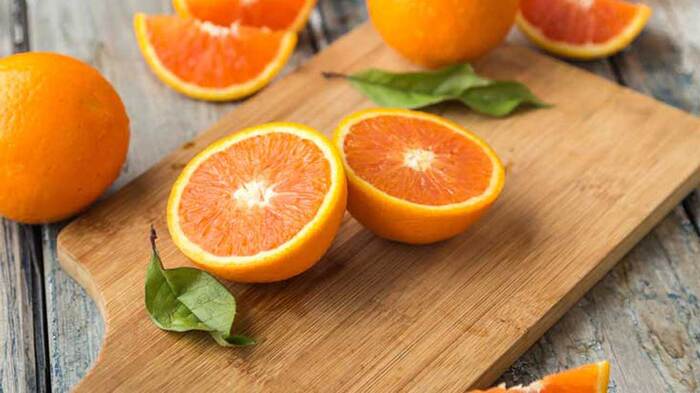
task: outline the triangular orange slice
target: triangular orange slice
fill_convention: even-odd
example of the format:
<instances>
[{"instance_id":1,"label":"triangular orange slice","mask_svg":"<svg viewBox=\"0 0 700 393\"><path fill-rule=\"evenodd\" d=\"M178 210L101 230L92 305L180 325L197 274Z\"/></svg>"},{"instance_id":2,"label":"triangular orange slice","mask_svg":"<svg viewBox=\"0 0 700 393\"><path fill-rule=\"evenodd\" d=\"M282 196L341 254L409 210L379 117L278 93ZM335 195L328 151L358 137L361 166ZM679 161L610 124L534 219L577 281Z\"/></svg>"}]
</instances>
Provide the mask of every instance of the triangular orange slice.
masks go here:
<instances>
[{"instance_id":1,"label":"triangular orange slice","mask_svg":"<svg viewBox=\"0 0 700 393\"><path fill-rule=\"evenodd\" d=\"M246 27L235 24L230 27L221 27L208 22L201 22L194 19L171 16L136 14L134 20L134 28L141 51L152 70L161 80L179 92L197 99L220 101L236 99L250 95L265 86L283 68L294 49L297 39L296 33L291 31L271 31L265 28Z\"/></svg>"},{"instance_id":2,"label":"triangular orange slice","mask_svg":"<svg viewBox=\"0 0 700 393\"><path fill-rule=\"evenodd\" d=\"M334 140L344 160L349 186L348 210L358 221L378 235L393 240L414 244L432 243L457 235L477 220L497 199L504 185L504 169L494 150L483 140L459 125L447 119L423 112L395 109L369 109L350 115L344 119L335 131Z\"/></svg>"},{"instance_id":3,"label":"triangular orange slice","mask_svg":"<svg viewBox=\"0 0 700 393\"><path fill-rule=\"evenodd\" d=\"M183 170L172 188L167 207L168 228L174 242L195 264L226 279L245 282L266 282L286 279L304 271L317 262L329 247L340 225L346 206L346 180L339 155L328 139L317 131L303 125L291 123L270 123L243 130L212 144L191 160Z\"/></svg>"},{"instance_id":4,"label":"triangular orange slice","mask_svg":"<svg viewBox=\"0 0 700 393\"><path fill-rule=\"evenodd\" d=\"M300 31L304 26L317 0L173 0L173 5L178 14L223 26L228 26L237 22L243 25L258 27L265 27L275 30L289 30Z\"/></svg>"},{"instance_id":5,"label":"triangular orange slice","mask_svg":"<svg viewBox=\"0 0 700 393\"><path fill-rule=\"evenodd\" d=\"M529 39L542 48L554 54L575 59L593 59L609 56L627 47L642 31L652 12L648 6L620 0L521 0L520 9L516 20L520 29Z\"/></svg>"},{"instance_id":6,"label":"triangular orange slice","mask_svg":"<svg viewBox=\"0 0 700 393\"><path fill-rule=\"evenodd\" d=\"M609 381L609 364L606 360L601 362L590 364L577 368L548 376L527 386L520 386L508 388L501 386L489 389L484 391L480 390L471 391L470 393L606 393Z\"/></svg>"}]
</instances>

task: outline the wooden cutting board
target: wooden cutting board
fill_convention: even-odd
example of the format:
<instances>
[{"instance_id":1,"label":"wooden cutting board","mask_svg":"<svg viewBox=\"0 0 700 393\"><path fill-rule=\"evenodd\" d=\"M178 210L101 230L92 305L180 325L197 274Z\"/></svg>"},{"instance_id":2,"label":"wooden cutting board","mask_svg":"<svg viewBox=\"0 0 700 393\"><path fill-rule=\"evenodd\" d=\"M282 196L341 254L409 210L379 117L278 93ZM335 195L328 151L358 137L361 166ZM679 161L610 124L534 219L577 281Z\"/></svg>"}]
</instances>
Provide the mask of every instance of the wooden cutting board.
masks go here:
<instances>
[{"instance_id":1,"label":"wooden cutting board","mask_svg":"<svg viewBox=\"0 0 700 393\"><path fill-rule=\"evenodd\" d=\"M476 68L490 77L522 80L555 108L522 112L500 120L475 115L457 105L438 106L432 109L467 126L490 142L508 166L505 192L489 214L465 234L439 244L417 247L398 244L375 237L347 215L330 252L311 270L286 282L262 285L231 285L240 307L235 330L259 339L258 346L242 349L218 348L206 333L177 334L160 331L151 323L143 305L144 278L149 256L148 229L152 222L159 232L161 255L169 267L189 264L169 240L165 222L165 204L172 182L189 159L212 141L246 126L278 120L302 122L329 133L343 115L372 105L343 80L323 80L321 71L349 72L372 66L398 70L410 67L382 44L367 24L332 45L302 68L252 98L192 142L184 145L135 181L67 226L59 235L58 246L62 266L90 291L106 320L105 340L97 362L76 391L331 392L411 391L418 392L457 392L491 383L700 181L700 122L692 116L593 75L521 47L502 47L478 63Z\"/></svg>"}]
</instances>

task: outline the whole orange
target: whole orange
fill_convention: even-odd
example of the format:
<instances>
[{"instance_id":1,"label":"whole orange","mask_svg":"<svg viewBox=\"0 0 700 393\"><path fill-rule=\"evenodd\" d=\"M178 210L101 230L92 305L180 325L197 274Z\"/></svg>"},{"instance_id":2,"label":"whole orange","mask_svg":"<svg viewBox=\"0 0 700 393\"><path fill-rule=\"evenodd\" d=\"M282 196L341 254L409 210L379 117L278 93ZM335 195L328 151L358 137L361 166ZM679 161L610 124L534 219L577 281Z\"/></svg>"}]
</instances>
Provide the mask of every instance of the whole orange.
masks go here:
<instances>
[{"instance_id":1,"label":"whole orange","mask_svg":"<svg viewBox=\"0 0 700 393\"><path fill-rule=\"evenodd\" d=\"M519 0L367 0L368 11L372 22L387 44L415 63L430 67L437 67L475 59L483 55L500 44L508 33L514 22Z\"/></svg>"},{"instance_id":2,"label":"whole orange","mask_svg":"<svg viewBox=\"0 0 700 393\"><path fill-rule=\"evenodd\" d=\"M126 157L129 139L129 121L123 104L112 86L92 67L75 59L58 54L34 52L14 55L0 59L0 215L20 222L31 223L51 222L67 217L85 208L104 192L117 177Z\"/></svg>"}]
</instances>

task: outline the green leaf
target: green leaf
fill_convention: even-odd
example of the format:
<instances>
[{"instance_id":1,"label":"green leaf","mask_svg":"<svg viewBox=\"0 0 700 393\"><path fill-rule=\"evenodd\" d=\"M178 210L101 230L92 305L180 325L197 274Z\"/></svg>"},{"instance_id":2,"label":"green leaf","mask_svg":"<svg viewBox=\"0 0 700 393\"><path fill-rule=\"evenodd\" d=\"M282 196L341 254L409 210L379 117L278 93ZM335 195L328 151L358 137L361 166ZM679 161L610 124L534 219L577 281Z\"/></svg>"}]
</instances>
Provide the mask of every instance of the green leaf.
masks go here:
<instances>
[{"instance_id":1,"label":"green leaf","mask_svg":"<svg viewBox=\"0 0 700 393\"><path fill-rule=\"evenodd\" d=\"M488 81L476 75L469 64L461 64L434 71L426 72L393 73L375 69L370 69L347 76L348 80L357 88L379 105L407 108L416 108L434 104L457 95L471 87L486 85Z\"/></svg>"},{"instance_id":2,"label":"green leaf","mask_svg":"<svg viewBox=\"0 0 700 393\"><path fill-rule=\"evenodd\" d=\"M325 78L344 77L357 89L378 105L382 106L415 109L447 101L456 100L466 105L477 112L493 116L504 116L511 113L521 105L528 104L538 107L548 106L540 100L522 83L511 81L494 81L477 75L468 63L451 66L434 71L397 73L374 69L370 69L349 75L333 73L324 73Z\"/></svg>"},{"instance_id":3,"label":"green leaf","mask_svg":"<svg viewBox=\"0 0 700 393\"><path fill-rule=\"evenodd\" d=\"M194 268L186 268L164 269L155 245L156 231L152 230L151 238L152 250L152 256L147 271L145 289L145 304L151 318L158 327L164 330L179 332L198 330L209 332L219 345L232 346L253 345L256 341L243 336L230 334L236 312L236 306L235 299L225 286L208 273Z\"/></svg>"},{"instance_id":4,"label":"green leaf","mask_svg":"<svg viewBox=\"0 0 700 393\"><path fill-rule=\"evenodd\" d=\"M535 96L528 87L518 82L512 81L496 81L484 86L475 87L464 92L460 95L458 99L473 110L482 113L497 117L502 117L512 113L519 105L527 104L537 107L549 107L550 105L545 103Z\"/></svg>"}]
</instances>

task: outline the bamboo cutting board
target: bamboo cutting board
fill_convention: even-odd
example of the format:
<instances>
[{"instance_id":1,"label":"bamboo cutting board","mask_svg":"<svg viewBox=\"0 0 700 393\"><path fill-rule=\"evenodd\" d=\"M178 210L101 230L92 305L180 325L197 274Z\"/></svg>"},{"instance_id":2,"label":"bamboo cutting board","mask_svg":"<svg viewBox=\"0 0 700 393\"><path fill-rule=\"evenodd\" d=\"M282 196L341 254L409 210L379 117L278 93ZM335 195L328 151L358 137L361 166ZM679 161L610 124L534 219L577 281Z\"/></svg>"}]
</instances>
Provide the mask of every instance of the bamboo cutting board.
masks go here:
<instances>
[{"instance_id":1,"label":"bamboo cutting board","mask_svg":"<svg viewBox=\"0 0 700 393\"><path fill-rule=\"evenodd\" d=\"M507 165L506 187L499 201L481 221L460 237L430 246L406 246L377 238L347 216L329 253L312 270L285 282L261 285L230 285L240 306L235 330L259 339L257 347L238 349L217 347L206 333L177 334L160 331L151 323L143 305L144 278L149 256L148 229L152 222L159 232L161 255L168 267L189 264L169 240L165 223L165 204L172 182L188 160L210 142L246 126L271 121L298 121L329 133L344 114L372 105L344 81L322 79L321 71L349 72L372 66L396 70L410 67L382 44L367 24L338 41L296 72L268 88L114 195L66 227L57 239L62 266L87 289L105 315L106 331L102 351L93 369L78 386L76 391L335 392L405 391L424 392L457 392L491 383L700 181L700 120L593 75L520 47L501 47L476 65L479 71L491 77L523 81L545 100L556 105L552 109L528 111L500 120L477 116L456 105L437 106L434 111L456 120L486 138Z\"/></svg>"}]
</instances>

